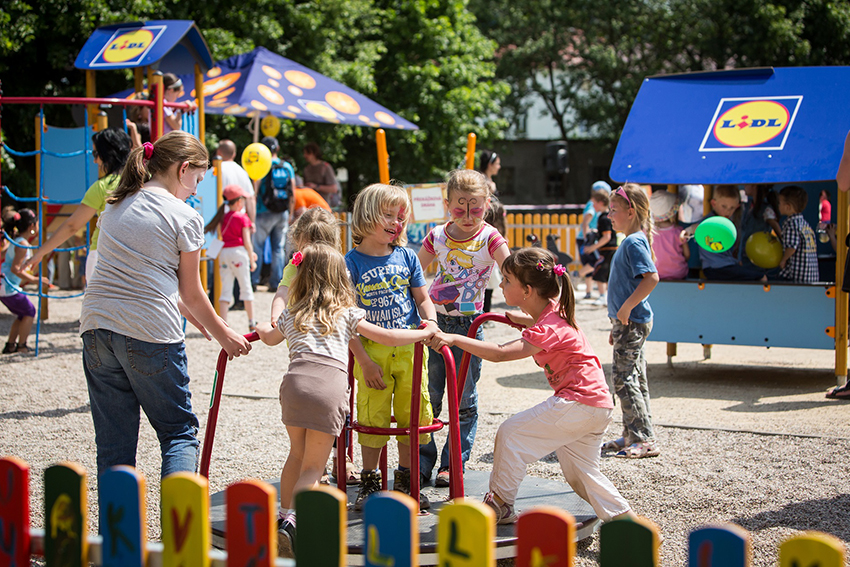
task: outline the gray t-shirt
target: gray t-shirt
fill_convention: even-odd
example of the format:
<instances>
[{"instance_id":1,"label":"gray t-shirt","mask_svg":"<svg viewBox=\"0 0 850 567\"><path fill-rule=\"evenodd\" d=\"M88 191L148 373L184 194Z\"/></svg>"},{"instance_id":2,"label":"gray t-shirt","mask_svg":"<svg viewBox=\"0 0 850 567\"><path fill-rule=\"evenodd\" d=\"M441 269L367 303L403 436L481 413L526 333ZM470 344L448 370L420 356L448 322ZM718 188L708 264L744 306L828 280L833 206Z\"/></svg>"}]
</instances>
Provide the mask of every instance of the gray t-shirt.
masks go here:
<instances>
[{"instance_id":1,"label":"gray t-shirt","mask_svg":"<svg viewBox=\"0 0 850 567\"><path fill-rule=\"evenodd\" d=\"M183 341L182 320L178 308L178 281L177 272L181 252L191 252L200 249L204 243L203 219L192 207L172 196L159 194L144 189L114 205L108 205L99 220L100 231L97 267L87 287L82 306L80 333L94 329L105 329L146 342L159 343L177 343Z\"/></svg>"}]
</instances>

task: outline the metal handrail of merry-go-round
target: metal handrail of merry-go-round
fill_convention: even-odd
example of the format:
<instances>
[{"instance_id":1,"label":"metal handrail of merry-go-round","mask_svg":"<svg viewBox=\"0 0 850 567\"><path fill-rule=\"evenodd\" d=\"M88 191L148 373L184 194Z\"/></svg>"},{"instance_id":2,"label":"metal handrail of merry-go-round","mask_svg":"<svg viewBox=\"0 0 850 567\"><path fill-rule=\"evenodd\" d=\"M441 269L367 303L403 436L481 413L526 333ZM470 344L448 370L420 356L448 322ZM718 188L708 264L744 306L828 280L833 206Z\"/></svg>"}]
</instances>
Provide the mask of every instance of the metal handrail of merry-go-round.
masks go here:
<instances>
[{"instance_id":1,"label":"metal handrail of merry-go-round","mask_svg":"<svg viewBox=\"0 0 850 567\"><path fill-rule=\"evenodd\" d=\"M420 426L418 420L421 396L411 395L411 425L407 427L376 428L363 426L352 420L340 434L337 450L338 455L336 476L338 488L345 492L345 456L346 446L345 439L350 431L382 435L408 435L414 440L418 440L420 434L441 430L446 424L436 418L430 425ZM443 347L441 351L447 367L447 374L449 406L449 421L452 473L450 488L450 498L462 498L464 493L460 459L460 440L458 410L457 383L455 372L454 357L448 347ZM210 464L228 359L227 353L222 349L218 356L210 406L203 443L199 471L204 477L209 478ZM414 352L414 370L412 392L419 392L421 388L422 361L424 347L422 343L417 343ZM411 495L417 502L419 495L419 475L414 473L411 477ZM351 411L353 412L354 389L353 384L353 357L349 356L349 378L352 393L349 402ZM411 470L418 471L419 451L413 451L411 457ZM255 332L243 336L250 342L259 341L259 335ZM386 470L386 448L382 453L382 467ZM352 446L348 443L348 451L351 456ZM386 475L384 475L384 489L386 489Z\"/></svg>"}]
</instances>

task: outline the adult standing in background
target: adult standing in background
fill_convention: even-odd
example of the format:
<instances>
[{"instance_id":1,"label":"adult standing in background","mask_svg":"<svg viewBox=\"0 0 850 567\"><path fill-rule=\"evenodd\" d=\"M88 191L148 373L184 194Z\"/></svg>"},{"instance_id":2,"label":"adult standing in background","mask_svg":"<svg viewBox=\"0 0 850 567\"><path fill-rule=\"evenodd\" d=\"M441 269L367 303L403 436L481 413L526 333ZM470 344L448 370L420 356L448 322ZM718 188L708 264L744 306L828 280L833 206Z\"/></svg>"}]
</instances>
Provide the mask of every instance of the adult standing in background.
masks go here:
<instances>
[{"instance_id":1,"label":"adult standing in background","mask_svg":"<svg viewBox=\"0 0 850 567\"><path fill-rule=\"evenodd\" d=\"M272 167L268 174L257 182L255 193L257 197L255 231L253 240L254 248L258 256L257 265L251 276L254 289L259 284L261 271L264 259L264 250L266 238L270 238L271 256L271 272L269 278L268 291L275 292L282 277L285 262L284 251L289 223L295 205L294 190L294 171L291 165L278 157L279 144L276 138L267 136L260 141L268 147L272 155Z\"/></svg>"},{"instance_id":2,"label":"adult standing in background","mask_svg":"<svg viewBox=\"0 0 850 567\"><path fill-rule=\"evenodd\" d=\"M479 159L479 171L485 175L490 189L491 196L498 195L497 187L492 178L497 175L500 170L501 166L500 158L496 152L491 150L482 150Z\"/></svg>"},{"instance_id":3,"label":"adult standing in background","mask_svg":"<svg viewBox=\"0 0 850 567\"><path fill-rule=\"evenodd\" d=\"M314 142L307 142L302 153L308 165L304 168L304 186L311 188L320 193L332 208L337 206L341 203L340 188L333 169L328 162L322 160L322 149Z\"/></svg>"},{"instance_id":4,"label":"adult standing in background","mask_svg":"<svg viewBox=\"0 0 850 567\"><path fill-rule=\"evenodd\" d=\"M237 153L237 148L234 142L228 139L222 139L219 144L216 151L216 155L221 159L221 165L222 187L226 187L230 185L237 185L244 191L246 195L245 211L252 223L251 232L255 232L256 206L256 198L253 183L247 173L240 164L235 161Z\"/></svg>"},{"instance_id":5,"label":"adult standing in background","mask_svg":"<svg viewBox=\"0 0 850 567\"><path fill-rule=\"evenodd\" d=\"M121 129L110 128L96 132L92 137L92 158L98 166L101 178L90 186L76 209L22 267L26 271L37 265L45 257L83 228L94 216L102 214L106 206L107 197L119 185L119 177L124 167L131 149L131 137ZM90 247L86 257L85 272L86 283L90 280L97 262L98 252L99 225L96 225L90 236Z\"/></svg>"}]
</instances>

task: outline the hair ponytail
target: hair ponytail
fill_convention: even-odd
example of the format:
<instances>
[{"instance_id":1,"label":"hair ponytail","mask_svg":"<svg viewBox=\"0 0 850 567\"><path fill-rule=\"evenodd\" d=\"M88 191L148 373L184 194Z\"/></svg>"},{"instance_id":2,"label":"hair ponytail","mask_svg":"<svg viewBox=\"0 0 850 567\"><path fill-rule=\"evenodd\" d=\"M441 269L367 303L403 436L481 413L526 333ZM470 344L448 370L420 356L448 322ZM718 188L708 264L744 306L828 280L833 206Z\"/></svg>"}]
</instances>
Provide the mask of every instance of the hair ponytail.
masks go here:
<instances>
[{"instance_id":1,"label":"hair ponytail","mask_svg":"<svg viewBox=\"0 0 850 567\"><path fill-rule=\"evenodd\" d=\"M36 214L30 209L25 208L9 213L4 220L2 226L9 238L14 239L24 232L32 225L36 223Z\"/></svg>"},{"instance_id":2,"label":"hair ponytail","mask_svg":"<svg viewBox=\"0 0 850 567\"><path fill-rule=\"evenodd\" d=\"M131 151L126 163L118 186L107 200L108 204L118 204L125 198L138 192L144 183L154 176L164 174L175 164L187 162L191 167L208 169L210 165L207 149L197 138L183 131L175 130L159 138L153 145L153 150L150 154L150 159L145 160L145 147L136 148Z\"/></svg>"},{"instance_id":3,"label":"hair ponytail","mask_svg":"<svg viewBox=\"0 0 850 567\"><path fill-rule=\"evenodd\" d=\"M553 255L548 251L541 248L528 247L514 252L502 263L502 271L511 275L515 278L524 286L530 286L542 297L550 299L557 297L559 306L558 313L572 328L578 328L575 318L575 297L571 282L565 266L556 265Z\"/></svg>"}]
</instances>

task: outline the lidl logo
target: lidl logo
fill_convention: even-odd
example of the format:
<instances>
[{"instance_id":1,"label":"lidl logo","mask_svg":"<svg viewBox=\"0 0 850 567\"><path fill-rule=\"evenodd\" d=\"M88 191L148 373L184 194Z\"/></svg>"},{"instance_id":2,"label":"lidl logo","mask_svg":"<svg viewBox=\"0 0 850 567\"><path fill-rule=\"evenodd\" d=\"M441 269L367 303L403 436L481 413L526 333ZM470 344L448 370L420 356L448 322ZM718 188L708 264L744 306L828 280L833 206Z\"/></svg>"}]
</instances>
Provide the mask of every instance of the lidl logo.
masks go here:
<instances>
[{"instance_id":1,"label":"lidl logo","mask_svg":"<svg viewBox=\"0 0 850 567\"><path fill-rule=\"evenodd\" d=\"M783 149L802 101L803 96L782 96L780 97L748 98L725 98L720 101L700 147L700 151L746 151L779 150Z\"/></svg>"},{"instance_id":2,"label":"lidl logo","mask_svg":"<svg viewBox=\"0 0 850 567\"><path fill-rule=\"evenodd\" d=\"M141 28L116 30L90 66L116 66L125 67L139 64L144 56L148 53L164 30L166 26L145 26Z\"/></svg>"}]
</instances>

